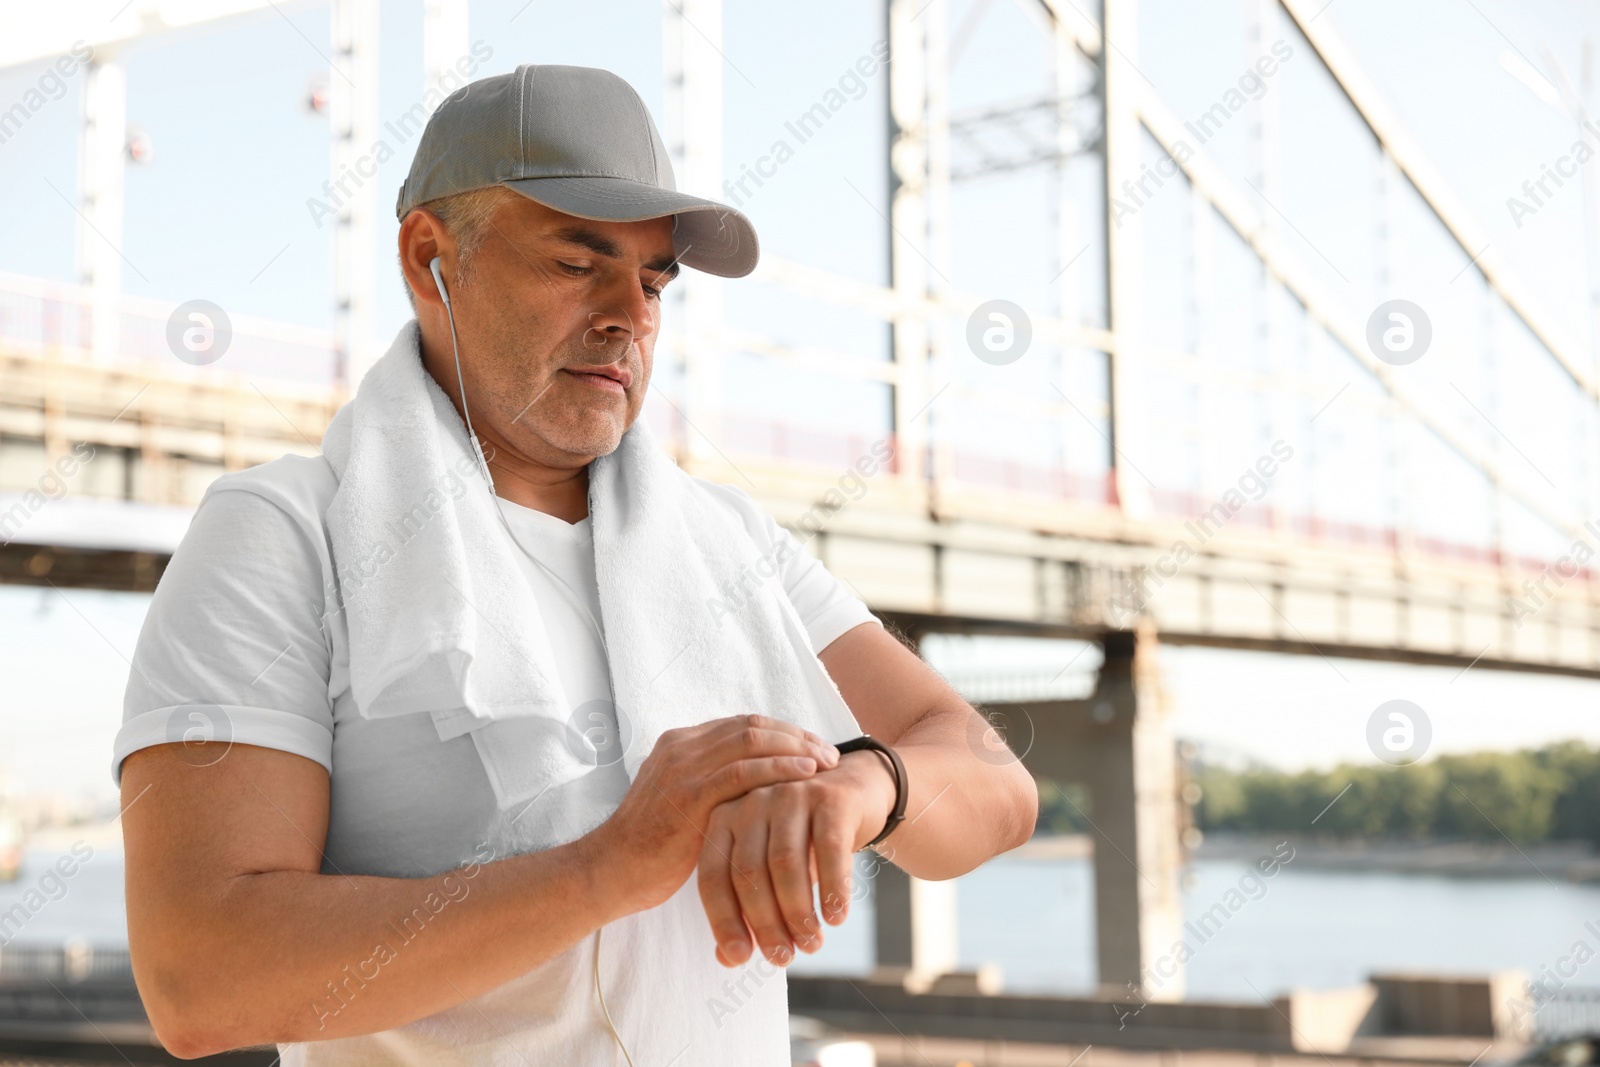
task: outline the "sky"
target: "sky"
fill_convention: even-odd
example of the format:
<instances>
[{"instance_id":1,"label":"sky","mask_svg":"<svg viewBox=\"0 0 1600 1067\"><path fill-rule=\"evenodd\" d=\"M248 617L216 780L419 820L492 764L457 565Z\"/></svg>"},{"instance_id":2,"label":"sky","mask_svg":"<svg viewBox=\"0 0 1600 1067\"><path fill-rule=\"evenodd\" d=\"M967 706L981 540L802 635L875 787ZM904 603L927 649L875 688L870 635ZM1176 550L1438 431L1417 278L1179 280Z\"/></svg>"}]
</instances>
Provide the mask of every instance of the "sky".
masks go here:
<instances>
[{"instance_id":1,"label":"sky","mask_svg":"<svg viewBox=\"0 0 1600 1067\"><path fill-rule=\"evenodd\" d=\"M131 294L175 301L205 296L238 313L326 328L332 320L330 226L310 208L328 177L328 119L304 106L313 81L328 78L327 6L302 2L126 48L129 119L154 145L153 162L127 170L126 289ZM1577 0L1506 2L1335 0L1321 14L1351 43L1384 97L1563 329L1586 344L1581 194L1573 182L1518 227L1505 202L1573 146L1573 123L1508 69L1518 64L1548 70L1545 55L1578 80L1585 34L1600 41L1600 14ZM734 177L881 38L877 5L830 0L797 8L730 1L724 14L725 170ZM873 149L883 129L882 76L741 208L754 218L765 246L789 258L861 276L882 276L883 167ZM663 127L659 7L647 0L598 0L579 6L536 0L475 0L468 35L490 54L477 73L503 73L525 61L605 65L633 83ZM9 201L37 204L0 229L0 270L70 281L74 276L74 212L47 185L70 193L75 184L76 78L0 149L0 189ZM1180 116L1214 102L1255 57L1240 40L1244 0L1142 0L1140 66ZM952 98L1015 95L1036 88L1044 51L1021 2L989 0L953 75ZM414 4L383 0L380 17L380 119L396 119L422 95L420 15ZM409 315L393 261L393 200L415 142L390 136L395 154L378 172L379 337L387 339ZM0 73L0 101L18 100L44 70L42 64ZM1206 149L1223 159L1243 149L1237 126ZM988 285L1005 288L1004 264L985 263ZM1303 230L1340 225L1337 218L1295 218ZM962 26L970 4L955 0L949 21Z\"/></svg>"},{"instance_id":2,"label":"sky","mask_svg":"<svg viewBox=\"0 0 1600 1067\"><path fill-rule=\"evenodd\" d=\"M153 161L127 170L124 291L157 300L213 299L232 313L326 329L332 321L330 227L308 206L323 194L329 159L327 119L304 105L312 82L327 77L328 15L322 3L279 3L278 9L127 50L129 119L154 146ZM1573 149L1574 122L1541 96L1559 68L1580 82L1586 41L1600 41L1600 9L1580 1L1334 0L1318 15L1349 41L1370 77L1558 334L1576 352L1590 351L1583 199L1576 181L1557 189L1535 213L1518 217L1506 202ZM1600 743L1600 682L1169 647L1162 650L1180 733L1220 750L1292 768L1369 759L1364 724L1384 700L1411 699L1432 717L1435 752L1526 746L1573 735ZM9 680L0 717L0 745L20 786L109 789L108 754L145 597L87 591L42 598L38 591L0 586L0 669ZM867 280L885 281L884 84L878 76L744 204L769 252ZM877 4L840 0L789 6L725 0L725 173L735 177L859 60L882 34ZM475 0L468 37L489 52L478 73L503 73L526 61L606 66L631 81L664 127L659 5L641 0L592 0L580 6L544 0ZM68 86L0 148L0 272L72 280L74 239L75 140L78 83ZM1247 0L1142 0L1137 63L1176 114L1192 116L1220 96L1253 58L1239 36ZM1003 297L1042 291L1056 249L1040 246L1038 203L1013 193L1027 182L975 192L956 235L960 288ZM971 28L951 88L956 104L1035 91L1046 56L1025 2L954 0L949 22ZM729 321L882 359L882 326L846 314L794 307L754 282L727 287ZM421 94L420 4L383 0L380 18L380 119L401 115ZM799 374L747 400L769 414L860 425L882 396ZM397 139L395 156L377 172L377 334L384 343L409 315L394 264L393 199L415 144ZM1289 208L1316 255L1360 282L1366 275L1337 189ZM946 655L1065 663L1076 645L947 651ZM1312 117L1284 133L1307 147L1337 145L1347 131ZM1205 146L1226 170L1246 167L1242 125ZM39 66L0 73L0 109L38 83ZM1529 452L1568 448L1557 440L1525 442ZM1586 106L1600 111L1600 91L1590 88Z\"/></svg>"}]
</instances>

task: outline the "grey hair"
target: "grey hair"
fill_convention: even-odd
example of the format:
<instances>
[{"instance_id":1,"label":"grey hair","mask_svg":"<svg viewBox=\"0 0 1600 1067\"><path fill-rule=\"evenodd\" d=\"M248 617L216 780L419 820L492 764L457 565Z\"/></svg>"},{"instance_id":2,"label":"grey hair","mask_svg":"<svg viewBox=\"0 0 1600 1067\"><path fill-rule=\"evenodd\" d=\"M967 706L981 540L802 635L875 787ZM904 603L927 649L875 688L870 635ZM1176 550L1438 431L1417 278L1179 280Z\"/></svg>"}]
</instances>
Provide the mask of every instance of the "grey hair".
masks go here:
<instances>
[{"instance_id":1,"label":"grey hair","mask_svg":"<svg viewBox=\"0 0 1600 1067\"><path fill-rule=\"evenodd\" d=\"M463 288L471 284L474 255L487 233L492 215L503 204L518 197L517 193L503 185L497 184L446 196L418 205L436 215L457 244L457 262L455 286ZM416 308L415 295L407 285L406 292L414 312Z\"/></svg>"}]
</instances>

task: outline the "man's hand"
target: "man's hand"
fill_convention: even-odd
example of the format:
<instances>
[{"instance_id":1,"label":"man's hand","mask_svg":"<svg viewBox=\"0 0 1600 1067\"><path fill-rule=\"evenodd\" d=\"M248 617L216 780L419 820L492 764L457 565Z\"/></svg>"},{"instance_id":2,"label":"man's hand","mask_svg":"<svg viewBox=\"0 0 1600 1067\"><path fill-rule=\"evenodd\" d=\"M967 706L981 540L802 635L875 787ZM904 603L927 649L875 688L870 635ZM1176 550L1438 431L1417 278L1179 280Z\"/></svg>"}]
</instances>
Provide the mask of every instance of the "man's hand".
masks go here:
<instances>
[{"instance_id":1,"label":"man's hand","mask_svg":"<svg viewBox=\"0 0 1600 1067\"><path fill-rule=\"evenodd\" d=\"M917 878L940 880L957 877L1029 839L1038 814L1038 790L1017 755L989 743L995 732L987 721L897 637L875 622L865 622L834 639L818 655L863 731L896 749L907 772L906 818L885 841L882 852L903 872ZM818 887L824 919L832 926L844 922L848 909L853 853L881 831L894 802L894 777L879 754L866 750L847 754L836 767L796 781L757 788L714 809L698 868L701 897L723 965L736 966L750 959L752 933L768 961L786 966L797 947L809 953L821 948L821 928L814 913L812 887Z\"/></svg>"},{"instance_id":2,"label":"man's hand","mask_svg":"<svg viewBox=\"0 0 1600 1067\"><path fill-rule=\"evenodd\" d=\"M723 718L662 733L615 812L584 840L597 866L610 873L609 884L628 887L626 906L629 913L657 906L671 897L693 871L705 843L712 812L720 804L762 788L808 780L820 770L836 767L841 759L836 747L797 725L755 714Z\"/></svg>"},{"instance_id":3,"label":"man's hand","mask_svg":"<svg viewBox=\"0 0 1600 1067\"><path fill-rule=\"evenodd\" d=\"M864 750L844 756L835 767L807 778L761 786L714 808L699 862L699 891L717 943L717 957L726 966L736 966L750 959L752 933L766 960L783 967L793 959L796 946L811 954L822 946L821 932L813 904L813 886L819 886L824 917L834 926L847 917L853 853L880 832L895 802L894 780L879 755Z\"/></svg>"}]
</instances>

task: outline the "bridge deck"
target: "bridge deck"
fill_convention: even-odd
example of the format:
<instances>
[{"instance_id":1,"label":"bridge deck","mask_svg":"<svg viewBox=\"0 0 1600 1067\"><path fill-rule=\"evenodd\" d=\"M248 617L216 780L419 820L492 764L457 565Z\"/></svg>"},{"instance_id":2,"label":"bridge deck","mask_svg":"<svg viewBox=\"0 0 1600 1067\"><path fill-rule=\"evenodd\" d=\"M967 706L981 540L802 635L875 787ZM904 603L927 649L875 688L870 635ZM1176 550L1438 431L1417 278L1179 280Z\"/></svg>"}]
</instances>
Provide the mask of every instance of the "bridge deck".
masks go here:
<instances>
[{"instance_id":1,"label":"bridge deck","mask_svg":"<svg viewBox=\"0 0 1600 1067\"><path fill-rule=\"evenodd\" d=\"M646 412L687 470L709 479L742 485L876 609L914 628L1076 636L1129 628L1142 611L1152 616L1165 642L1600 675L1600 580L1579 562L1512 559L1464 546L1403 540L1390 532L1247 504L1235 511L1177 494L1157 495L1158 513L1144 519L1127 515L1094 477L975 458L942 466L945 478L908 479L891 457L894 440L729 418L727 458L697 458L681 447L689 434L660 406ZM253 377L207 375L155 365L105 366L9 347L0 355L0 581L152 588L209 479L289 452L311 454L343 396L335 390ZM59 485L50 476L82 441L95 447L94 459Z\"/></svg>"}]
</instances>

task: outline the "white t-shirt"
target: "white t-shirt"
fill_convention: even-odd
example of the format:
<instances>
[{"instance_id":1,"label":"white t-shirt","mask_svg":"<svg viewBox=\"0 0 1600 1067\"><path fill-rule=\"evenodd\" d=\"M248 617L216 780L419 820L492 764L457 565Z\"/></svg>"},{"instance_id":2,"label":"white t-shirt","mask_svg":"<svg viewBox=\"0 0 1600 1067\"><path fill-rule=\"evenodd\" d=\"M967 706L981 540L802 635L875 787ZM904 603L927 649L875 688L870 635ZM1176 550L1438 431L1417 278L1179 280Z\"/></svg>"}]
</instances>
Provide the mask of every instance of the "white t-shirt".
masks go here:
<instances>
[{"instance_id":1,"label":"white t-shirt","mask_svg":"<svg viewBox=\"0 0 1600 1067\"><path fill-rule=\"evenodd\" d=\"M347 634L323 518L338 484L324 458L288 457L221 477L210 486L155 593L135 650L114 752L113 778L130 752L190 735L275 748L316 760L330 773L330 815L322 872L417 878L526 852L586 833L610 816L629 786L616 738L589 518L574 524L502 499L501 508L523 552L516 552L551 639L562 687L595 752L595 770L502 813L470 734L442 742L427 714L368 720L358 715L349 688ZM599 965L605 1005L636 1063L778 1066L789 1062L785 973L756 955L742 968L721 967L692 875L667 903L605 926ZM284 1064L623 1064L595 993L596 937L593 933L545 964L471 1001L380 1034L279 1046ZM782 584L817 651L860 623L876 621L866 606L740 489L703 481L742 521L763 554L782 560ZM364 989L362 977L381 983L381 969L371 964L340 976L307 1011L322 1020Z\"/></svg>"}]
</instances>

